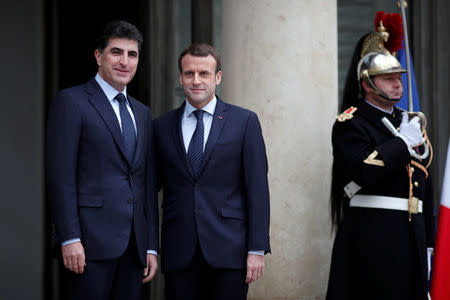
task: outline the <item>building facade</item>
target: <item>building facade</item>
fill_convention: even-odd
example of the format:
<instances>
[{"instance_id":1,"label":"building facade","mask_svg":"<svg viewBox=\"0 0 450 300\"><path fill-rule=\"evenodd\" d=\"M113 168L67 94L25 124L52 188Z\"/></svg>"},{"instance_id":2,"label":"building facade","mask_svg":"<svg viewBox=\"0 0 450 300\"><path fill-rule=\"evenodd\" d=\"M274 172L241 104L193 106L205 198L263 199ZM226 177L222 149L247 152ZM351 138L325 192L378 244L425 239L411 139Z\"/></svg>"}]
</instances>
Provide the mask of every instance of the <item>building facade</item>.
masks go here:
<instances>
[{"instance_id":1,"label":"building facade","mask_svg":"<svg viewBox=\"0 0 450 300\"><path fill-rule=\"evenodd\" d=\"M155 117L179 105L185 98L178 82L177 58L180 52L193 41L206 41L216 46L223 57L223 82L218 92L225 101L248 108L256 112L260 118L268 154L271 201L271 231L272 255L267 255L265 276L250 286L249 299L271 300L325 299L332 242L329 213L329 197L332 157L330 136L352 48L361 34L371 30L373 17L378 9L393 13L397 1L343 0L335 1L315 0L168 0L92 1L22 0L8 3L0 12L4 25L1 52L3 59L2 86L7 95L1 101L2 159L2 203L0 211L2 222L2 267L0 292L5 299L58 299L59 283L59 268L53 247L45 193L43 160L45 123L47 107L57 90L86 81L95 75L94 45L95 31L108 19L125 19L137 25L143 32L145 41L138 72L128 92L151 107ZM450 5L446 0L411 1L408 10L411 44L422 109L429 119L429 135L435 150L433 168L436 202L439 198L447 145L450 132L449 38L446 31L449 26ZM160 273L145 291L144 299L163 299L163 277Z\"/></svg>"}]
</instances>

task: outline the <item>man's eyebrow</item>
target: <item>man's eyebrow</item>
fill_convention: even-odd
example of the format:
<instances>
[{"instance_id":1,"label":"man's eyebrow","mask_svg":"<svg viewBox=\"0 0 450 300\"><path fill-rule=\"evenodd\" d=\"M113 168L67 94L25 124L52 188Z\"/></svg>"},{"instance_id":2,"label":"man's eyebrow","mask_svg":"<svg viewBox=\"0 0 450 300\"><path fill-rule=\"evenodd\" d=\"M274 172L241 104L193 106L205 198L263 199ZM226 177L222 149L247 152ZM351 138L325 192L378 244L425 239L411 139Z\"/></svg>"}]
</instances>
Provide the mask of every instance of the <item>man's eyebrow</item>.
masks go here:
<instances>
[{"instance_id":1,"label":"man's eyebrow","mask_svg":"<svg viewBox=\"0 0 450 300\"><path fill-rule=\"evenodd\" d=\"M123 49L117 47L113 47L109 50L114 51L123 51Z\"/></svg>"}]
</instances>

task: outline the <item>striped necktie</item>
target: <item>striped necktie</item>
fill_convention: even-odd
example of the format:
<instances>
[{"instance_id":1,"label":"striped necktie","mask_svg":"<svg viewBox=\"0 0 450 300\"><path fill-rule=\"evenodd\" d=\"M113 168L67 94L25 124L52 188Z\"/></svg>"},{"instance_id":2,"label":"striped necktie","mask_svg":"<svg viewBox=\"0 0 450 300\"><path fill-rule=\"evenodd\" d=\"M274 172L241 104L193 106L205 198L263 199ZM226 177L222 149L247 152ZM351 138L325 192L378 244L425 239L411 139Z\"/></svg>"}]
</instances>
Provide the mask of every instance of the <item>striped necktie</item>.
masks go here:
<instances>
[{"instance_id":1,"label":"striped necktie","mask_svg":"<svg viewBox=\"0 0 450 300\"><path fill-rule=\"evenodd\" d=\"M130 114L127 108L126 102L126 98L123 93L118 93L115 98L119 103L119 108L122 128L123 138L127 157L130 162L133 161L136 149L136 133L134 125Z\"/></svg>"},{"instance_id":2,"label":"striped necktie","mask_svg":"<svg viewBox=\"0 0 450 300\"><path fill-rule=\"evenodd\" d=\"M197 120L196 127L189 144L188 150L187 154L191 169L192 173L193 173L194 177L198 177L203 156L204 134L204 127L203 118L204 110L194 110L193 113Z\"/></svg>"}]
</instances>

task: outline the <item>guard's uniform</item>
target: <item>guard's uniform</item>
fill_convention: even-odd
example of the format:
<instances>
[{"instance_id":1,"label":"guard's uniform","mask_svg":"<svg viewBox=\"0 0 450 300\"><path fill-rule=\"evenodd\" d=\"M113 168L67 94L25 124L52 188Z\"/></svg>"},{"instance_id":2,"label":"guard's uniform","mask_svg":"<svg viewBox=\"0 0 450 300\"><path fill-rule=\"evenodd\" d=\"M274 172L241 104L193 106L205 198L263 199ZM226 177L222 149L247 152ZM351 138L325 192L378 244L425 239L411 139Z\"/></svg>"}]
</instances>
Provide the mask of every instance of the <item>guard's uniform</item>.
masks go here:
<instances>
[{"instance_id":1,"label":"guard's uniform","mask_svg":"<svg viewBox=\"0 0 450 300\"><path fill-rule=\"evenodd\" d=\"M342 222L338 226L333 251L327 295L326 300L345 300L349 299L366 300L375 300L427 299L427 247L434 247L434 218L431 183L426 167L430 158L420 161L412 158L404 141L398 137L394 137L381 120L386 116L396 128L402 121L401 111L395 107L392 115L383 112L361 100L356 110L350 110L340 115L333 128L332 138L334 162L333 186L337 187L333 198L343 197L344 209ZM349 207L350 198L344 193L344 187L352 181L361 187L356 195L375 195L409 199L411 186L413 196L423 201L423 213L412 214L409 222L409 212L404 210L377 208ZM412 178L409 177L407 165L411 165Z\"/></svg>"}]
</instances>

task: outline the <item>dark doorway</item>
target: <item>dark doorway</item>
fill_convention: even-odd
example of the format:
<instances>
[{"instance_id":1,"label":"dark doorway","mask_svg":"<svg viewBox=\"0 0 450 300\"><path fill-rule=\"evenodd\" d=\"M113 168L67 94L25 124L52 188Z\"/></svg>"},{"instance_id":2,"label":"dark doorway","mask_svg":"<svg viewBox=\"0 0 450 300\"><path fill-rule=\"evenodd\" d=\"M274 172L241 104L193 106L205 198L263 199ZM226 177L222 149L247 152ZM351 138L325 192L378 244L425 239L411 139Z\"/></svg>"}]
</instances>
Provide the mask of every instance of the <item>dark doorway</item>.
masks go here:
<instances>
[{"instance_id":1,"label":"dark doorway","mask_svg":"<svg viewBox=\"0 0 450 300\"><path fill-rule=\"evenodd\" d=\"M128 87L129 93L144 103L148 102L145 91L145 74L146 64L148 60L145 53L149 44L148 1L140 0L119 1L115 0L90 0L68 1L49 0L47 7L47 22L48 48L49 78L53 85L51 92L83 83L96 76L97 66L93 54L96 46L95 40L98 33L107 21L118 20L125 20L137 26L144 36L144 46L141 55L137 74Z\"/></svg>"}]
</instances>

